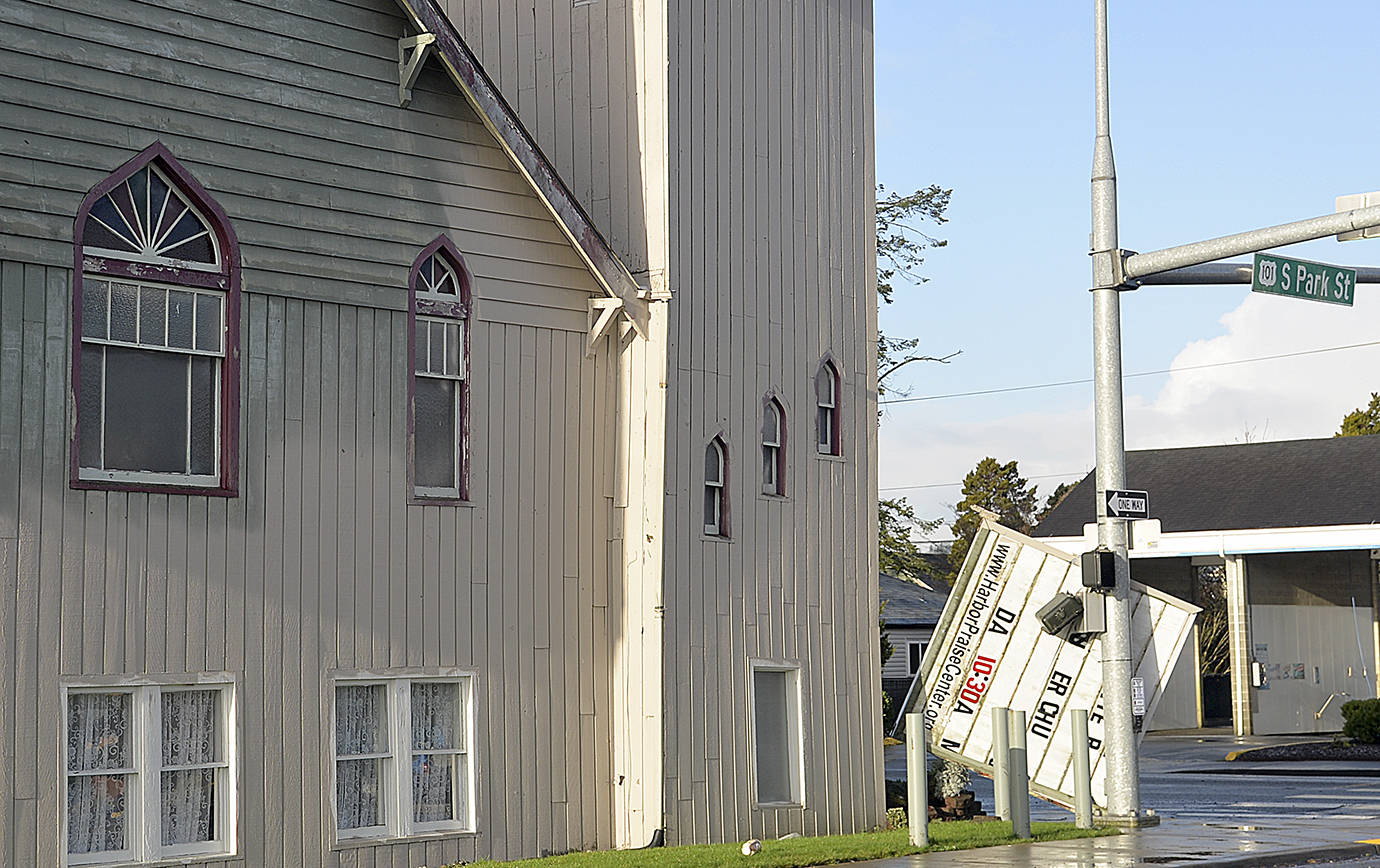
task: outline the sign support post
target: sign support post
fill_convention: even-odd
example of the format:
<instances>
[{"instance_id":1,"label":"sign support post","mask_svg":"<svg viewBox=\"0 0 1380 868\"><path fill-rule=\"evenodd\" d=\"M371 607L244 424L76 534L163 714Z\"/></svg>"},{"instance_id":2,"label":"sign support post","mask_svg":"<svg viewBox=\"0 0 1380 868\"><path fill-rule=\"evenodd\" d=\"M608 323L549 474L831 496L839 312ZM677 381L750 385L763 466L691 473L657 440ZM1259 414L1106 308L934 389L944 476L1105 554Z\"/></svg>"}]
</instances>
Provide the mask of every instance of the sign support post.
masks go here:
<instances>
[{"instance_id":1,"label":"sign support post","mask_svg":"<svg viewBox=\"0 0 1380 868\"><path fill-rule=\"evenodd\" d=\"M1144 253L1134 253L1118 248L1116 177L1110 135L1108 80L1107 1L1094 0L1096 130L1092 177L1092 232L1096 472L1099 546L1114 553L1115 588L1107 597L1107 630L1103 637L1103 684L1106 728L1105 755L1107 762L1107 821L1122 825L1154 825L1158 819L1140 812L1138 760L1131 703L1130 628L1128 598L1129 569L1126 520L1108 516L1107 490L1124 488L1125 465L1119 293L1146 283L1208 283L1240 281L1240 267L1206 265L1228 257L1331 236L1354 237L1380 225L1380 205L1372 204L1345 211ZM1375 269L1360 269L1349 278L1344 296L1329 301L1347 303L1351 285L1376 279ZM1326 266L1312 267L1314 292L1327 280ZM1335 293L1335 266L1331 285Z\"/></svg>"},{"instance_id":2,"label":"sign support post","mask_svg":"<svg viewBox=\"0 0 1380 868\"><path fill-rule=\"evenodd\" d=\"M1125 522L1108 518L1106 500L1108 489L1125 489L1125 469L1120 316L1120 294L1125 284L1118 244L1116 178L1110 131L1108 73L1107 0L1095 0L1096 132L1092 178L1092 227L1096 476L1099 546L1114 552L1115 587L1107 597L1106 632L1102 639L1107 774L1106 787L1108 820L1117 824L1140 825L1139 763L1130 709L1131 654L1127 533Z\"/></svg>"},{"instance_id":3,"label":"sign support post","mask_svg":"<svg viewBox=\"0 0 1380 868\"><path fill-rule=\"evenodd\" d=\"M926 755L928 739L924 714L911 712L906 714L907 800L907 813L910 845L918 847L928 846L928 788Z\"/></svg>"}]
</instances>

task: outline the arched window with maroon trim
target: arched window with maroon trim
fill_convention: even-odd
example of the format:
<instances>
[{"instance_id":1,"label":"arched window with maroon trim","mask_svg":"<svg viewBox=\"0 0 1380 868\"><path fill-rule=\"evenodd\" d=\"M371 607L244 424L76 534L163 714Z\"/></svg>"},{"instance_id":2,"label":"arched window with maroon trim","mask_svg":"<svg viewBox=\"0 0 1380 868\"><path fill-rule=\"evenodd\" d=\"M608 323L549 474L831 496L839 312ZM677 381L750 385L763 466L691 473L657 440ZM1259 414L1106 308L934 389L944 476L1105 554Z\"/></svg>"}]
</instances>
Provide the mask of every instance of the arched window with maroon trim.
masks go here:
<instances>
[{"instance_id":1,"label":"arched window with maroon trim","mask_svg":"<svg viewBox=\"0 0 1380 868\"><path fill-rule=\"evenodd\" d=\"M827 356L821 363L816 373L814 382L817 408L817 450L819 454L836 456L841 455L841 416L840 379L837 368Z\"/></svg>"},{"instance_id":2,"label":"arched window with maroon trim","mask_svg":"<svg viewBox=\"0 0 1380 868\"><path fill-rule=\"evenodd\" d=\"M411 366L408 384L412 497L430 502L465 502L468 498L467 474L468 390L468 323L471 301L471 278L461 253L444 234L425 247L412 266L409 281L409 335Z\"/></svg>"},{"instance_id":3,"label":"arched window with maroon trim","mask_svg":"<svg viewBox=\"0 0 1380 868\"><path fill-rule=\"evenodd\" d=\"M237 490L239 250L226 213L160 142L155 142L91 190L82 202L75 221L72 385L77 409L70 454L73 487L154 490L234 496Z\"/></svg>"},{"instance_id":4,"label":"arched window with maroon trim","mask_svg":"<svg viewBox=\"0 0 1380 868\"><path fill-rule=\"evenodd\" d=\"M707 443L705 454L704 501L704 532L707 536L725 538L729 537L727 484L728 456L726 443L721 436L716 436Z\"/></svg>"},{"instance_id":5,"label":"arched window with maroon trim","mask_svg":"<svg viewBox=\"0 0 1380 868\"><path fill-rule=\"evenodd\" d=\"M769 392L763 401L762 442L762 490L765 495L784 496L786 492L784 479L786 462L785 457L786 433L785 412L778 399Z\"/></svg>"}]
</instances>

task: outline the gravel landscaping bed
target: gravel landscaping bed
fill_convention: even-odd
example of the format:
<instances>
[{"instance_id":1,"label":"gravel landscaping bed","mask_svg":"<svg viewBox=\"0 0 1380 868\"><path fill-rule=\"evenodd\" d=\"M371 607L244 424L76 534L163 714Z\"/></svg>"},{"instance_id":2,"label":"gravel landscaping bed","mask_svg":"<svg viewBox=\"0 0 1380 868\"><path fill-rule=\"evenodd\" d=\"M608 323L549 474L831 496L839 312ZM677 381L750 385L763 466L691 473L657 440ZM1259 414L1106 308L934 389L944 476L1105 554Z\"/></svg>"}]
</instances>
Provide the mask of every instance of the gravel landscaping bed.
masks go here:
<instances>
[{"instance_id":1,"label":"gravel landscaping bed","mask_svg":"<svg viewBox=\"0 0 1380 868\"><path fill-rule=\"evenodd\" d=\"M1237 751L1228 756L1228 760L1239 761L1380 761L1380 744L1354 744L1330 741L1311 741Z\"/></svg>"}]
</instances>

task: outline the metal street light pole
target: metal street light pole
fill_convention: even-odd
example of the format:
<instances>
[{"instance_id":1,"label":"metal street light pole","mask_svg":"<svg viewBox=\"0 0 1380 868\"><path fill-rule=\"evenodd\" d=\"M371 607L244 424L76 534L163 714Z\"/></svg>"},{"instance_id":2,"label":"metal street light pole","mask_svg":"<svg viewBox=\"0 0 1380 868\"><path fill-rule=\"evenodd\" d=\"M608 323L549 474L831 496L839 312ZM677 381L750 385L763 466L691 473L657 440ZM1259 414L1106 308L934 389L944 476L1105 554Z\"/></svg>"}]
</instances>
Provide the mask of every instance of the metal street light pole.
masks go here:
<instances>
[{"instance_id":1,"label":"metal street light pole","mask_svg":"<svg viewBox=\"0 0 1380 868\"><path fill-rule=\"evenodd\" d=\"M1125 488L1125 466L1119 293L1125 288L1118 242L1116 181L1109 119L1107 15L1106 0L1095 0L1096 132L1092 178L1092 247L1093 275L1096 478L1099 545L1114 552L1116 584L1107 601L1106 631L1102 638L1107 814L1110 821L1127 824L1140 824L1139 770L1131 706L1131 677L1129 583L1126 522L1107 516L1105 491Z\"/></svg>"}]
</instances>

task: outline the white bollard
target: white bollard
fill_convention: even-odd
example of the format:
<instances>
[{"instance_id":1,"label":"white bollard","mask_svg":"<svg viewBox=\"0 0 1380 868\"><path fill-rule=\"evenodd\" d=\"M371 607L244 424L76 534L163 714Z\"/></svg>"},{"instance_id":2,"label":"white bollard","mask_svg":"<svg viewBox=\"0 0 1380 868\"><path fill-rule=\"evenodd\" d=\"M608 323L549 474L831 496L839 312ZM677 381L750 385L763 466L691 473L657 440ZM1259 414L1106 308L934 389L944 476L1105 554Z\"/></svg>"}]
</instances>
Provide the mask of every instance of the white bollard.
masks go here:
<instances>
[{"instance_id":1,"label":"white bollard","mask_svg":"<svg viewBox=\"0 0 1380 868\"><path fill-rule=\"evenodd\" d=\"M907 812L910 842L913 846L922 847L928 846L928 809L926 751L927 745L926 726L923 713L912 713L906 714L907 798Z\"/></svg>"},{"instance_id":2,"label":"white bollard","mask_svg":"<svg viewBox=\"0 0 1380 868\"><path fill-rule=\"evenodd\" d=\"M993 754L994 811L996 816L1003 820L1010 821L1009 780L1009 709L1002 707L995 707L992 712Z\"/></svg>"},{"instance_id":3,"label":"white bollard","mask_svg":"<svg viewBox=\"0 0 1380 868\"><path fill-rule=\"evenodd\" d=\"M1031 838L1029 803L1026 728L1026 712L1014 709L1011 713L1009 763L1010 791L1009 802L1013 834L1019 838Z\"/></svg>"},{"instance_id":4,"label":"white bollard","mask_svg":"<svg viewBox=\"0 0 1380 868\"><path fill-rule=\"evenodd\" d=\"M1072 713L1073 745L1073 778L1075 798L1075 818L1077 828L1092 828L1092 806L1090 757L1088 735L1089 711L1074 709Z\"/></svg>"}]
</instances>

